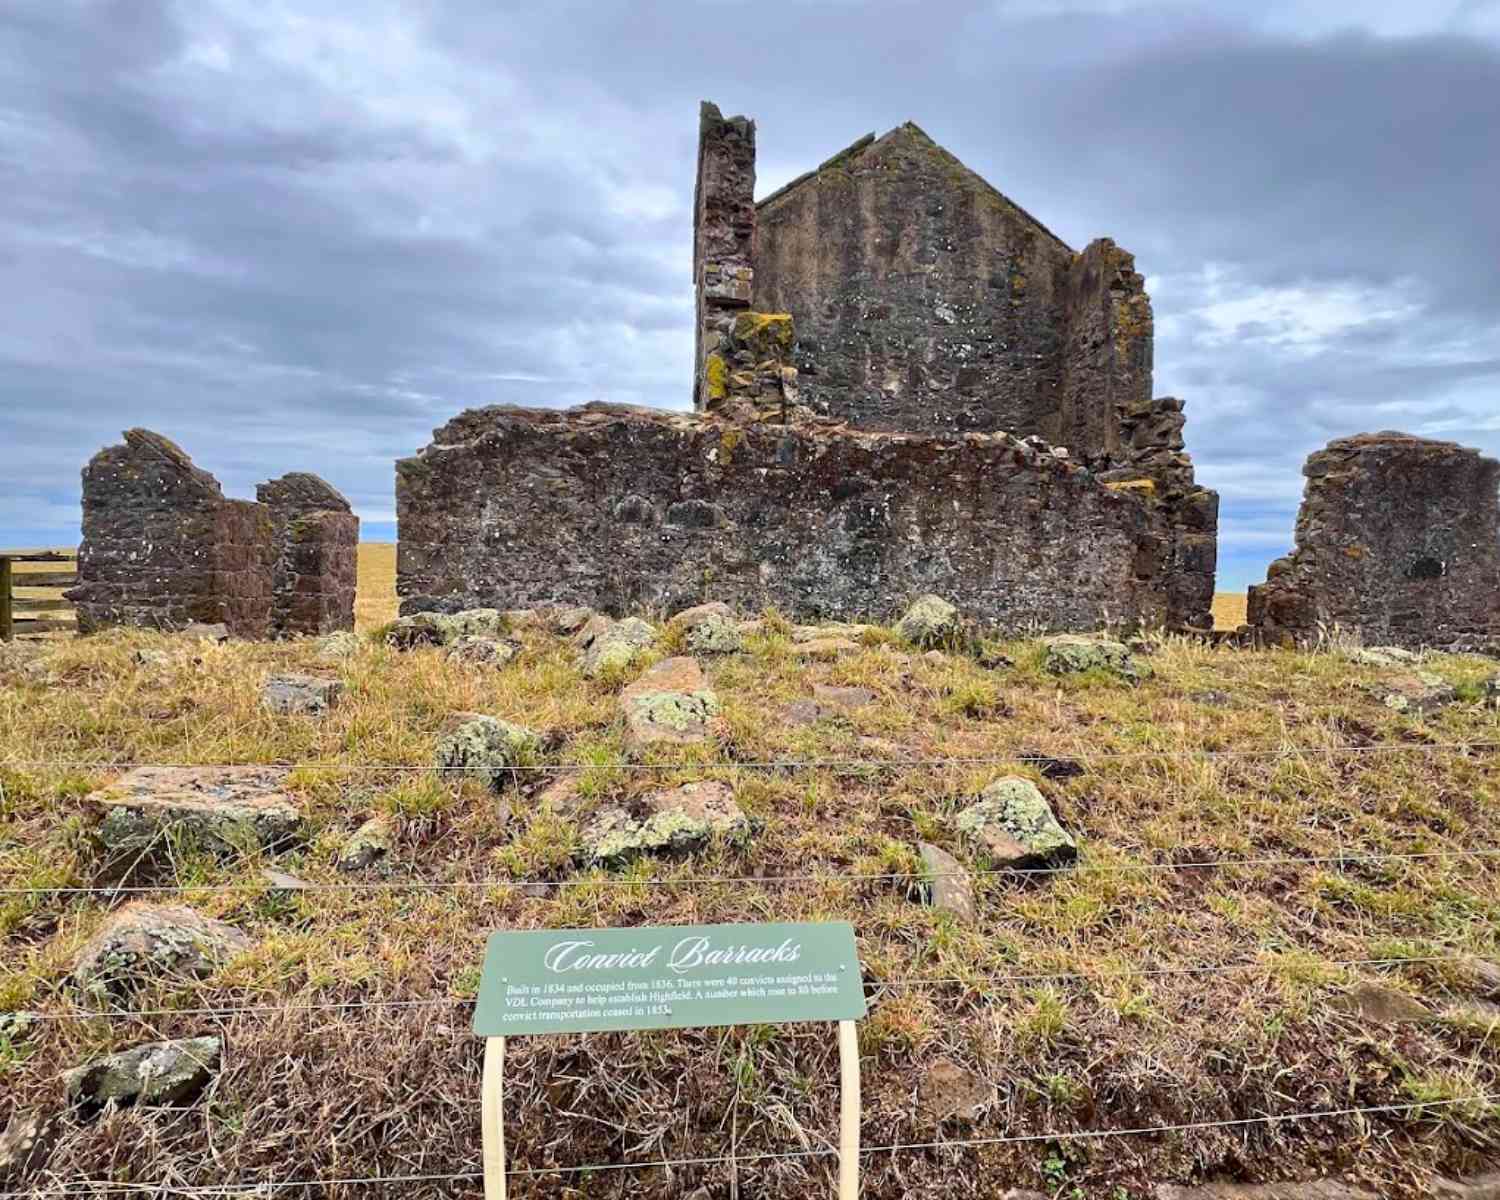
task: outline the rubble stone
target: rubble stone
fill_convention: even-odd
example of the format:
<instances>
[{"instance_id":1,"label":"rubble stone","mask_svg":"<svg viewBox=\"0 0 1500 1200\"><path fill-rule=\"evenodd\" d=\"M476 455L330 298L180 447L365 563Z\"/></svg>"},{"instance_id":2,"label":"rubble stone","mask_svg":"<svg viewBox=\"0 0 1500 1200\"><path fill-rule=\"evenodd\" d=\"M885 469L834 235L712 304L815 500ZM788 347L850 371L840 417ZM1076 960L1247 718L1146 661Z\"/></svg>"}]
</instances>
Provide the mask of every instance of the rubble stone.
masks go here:
<instances>
[{"instance_id":1,"label":"rubble stone","mask_svg":"<svg viewBox=\"0 0 1500 1200\"><path fill-rule=\"evenodd\" d=\"M935 845L921 841L918 847L922 865L924 883L929 903L935 908L949 912L962 923L973 923L978 914L971 876L954 857Z\"/></svg>"},{"instance_id":2,"label":"rubble stone","mask_svg":"<svg viewBox=\"0 0 1500 1200\"><path fill-rule=\"evenodd\" d=\"M224 767L138 767L87 798L107 811L99 830L100 842L115 856L138 855L167 842L174 831L184 832L196 845L218 853L246 853L254 850L279 848L299 837L303 819L299 806L286 790L287 770L280 768L249 766Z\"/></svg>"},{"instance_id":3,"label":"rubble stone","mask_svg":"<svg viewBox=\"0 0 1500 1200\"><path fill-rule=\"evenodd\" d=\"M71 968L72 978L87 991L111 994L128 990L144 979L165 977L188 978L205 977L229 958L251 948L250 938L230 924L204 917L185 906L155 904L138 900L121 907L77 954Z\"/></svg>"},{"instance_id":4,"label":"rubble stone","mask_svg":"<svg viewBox=\"0 0 1500 1200\"><path fill-rule=\"evenodd\" d=\"M527 763L540 751L541 741L536 732L491 716L476 714L457 714L451 720L452 727L439 741L435 754L435 766L482 780L498 791L514 780L516 767Z\"/></svg>"},{"instance_id":5,"label":"rubble stone","mask_svg":"<svg viewBox=\"0 0 1500 1200\"><path fill-rule=\"evenodd\" d=\"M621 692L620 702L627 726L627 745L634 751L658 745L686 744L698 741L709 735L709 721L719 712L719 702L715 693L708 687L697 662L688 656L666 659L650 668Z\"/></svg>"},{"instance_id":6,"label":"rubble stone","mask_svg":"<svg viewBox=\"0 0 1500 1200\"><path fill-rule=\"evenodd\" d=\"M731 787L719 781L698 781L645 797L642 815L636 816L619 807L606 808L595 815L582 832L583 858L606 865L619 864L643 853L664 853L697 850L717 836L740 842L751 836L751 822L735 802Z\"/></svg>"},{"instance_id":7,"label":"rubble stone","mask_svg":"<svg viewBox=\"0 0 1500 1200\"><path fill-rule=\"evenodd\" d=\"M303 715L317 717L325 716L336 706L343 691L343 685L338 679L302 674L273 675L265 685L262 701L264 707L271 712L281 715Z\"/></svg>"},{"instance_id":8,"label":"rubble stone","mask_svg":"<svg viewBox=\"0 0 1500 1200\"><path fill-rule=\"evenodd\" d=\"M1012 776L995 781L983 789L978 800L960 812L956 820L958 830L975 841L997 869L1028 869L1072 861L1077 855L1076 841L1061 827L1047 802L1035 784L1024 778Z\"/></svg>"},{"instance_id":9,"label":"rubble stone","mask_svg":"<svg viewBox=\"0 0 1500 1200\"><path fill-rule=\"evenodd\" d=\"M111 1101L117 1104L176 1105L188 1102L205 1087L218 1068L222 1046L219 1037L206 1036L147 1043L97 1060L65 1072L63 1078L68 1098L75 1104L102 1105Z\"/></svg>"}]
</instances>

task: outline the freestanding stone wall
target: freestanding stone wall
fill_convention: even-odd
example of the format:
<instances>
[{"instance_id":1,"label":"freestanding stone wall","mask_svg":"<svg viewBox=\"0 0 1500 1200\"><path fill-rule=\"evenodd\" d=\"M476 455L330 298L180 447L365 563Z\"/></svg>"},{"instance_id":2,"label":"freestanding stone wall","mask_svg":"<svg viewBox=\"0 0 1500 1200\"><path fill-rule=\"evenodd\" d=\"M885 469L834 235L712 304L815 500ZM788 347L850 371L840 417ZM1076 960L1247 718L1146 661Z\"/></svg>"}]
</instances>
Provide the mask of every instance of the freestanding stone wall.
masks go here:
<instances>
[{"instance_id":1,"label":"freestanding stone wall","mask_svg":"<svg viewBox=\"0 0 1500 1200\"><path fill-rule=\"evenodd\" d=\"M316 475L295 472L257 486L257 500L270 511L276 556L273 564L271 630L274 635L320 634L353 628L356 585L359 521L344 496Z\"/></svg>"},{"instance_id":2,"label":"freestanding stone wall","mask_svg":"<svg viewBox=\"0 0 1500 1200\"><path fill-rule=\"evenodd\" d=\"M1172 539L1158 508L1127 492L1111 490L1082 468L1004 433L944 438L854 432L816 424L742 426L719 418L596 405L564 411L496 407L466 412L436 431L433 445L397 464L398 586L404 612L484 606L507 608L550 602L590 605L614 614L722 600L749 612L771 603L793 617L891 617L920 592L939 592L982 623L1001 629L1092 629L1104 621L1173 622L1167 585Z\"/></svg>"},{"instance_id":3,"label":"freestanding stone wall","mask_svg":"<svg viewBox=\"0 0 1500 1200\"><path fill-rule=\"evenodd\" d=\"M270 626L272 539L270 515L257 503L225 499L215 478L196 467L180 448L160 435L144 429L127 430L124 444L101 450L83 470L83 540L79 551L78 586L66 594L75 604L80 632L88 633L109 625L128 624L167 629L180 628L192 622L225 623L236 637L264 637Z\"/></svg>"},{"instance_id":4,"label":"freestanding stone wall","mask_svg":"<svg viewBox=\"0 0 1500 1200\"><path fill-rule=\"evenodd\" d=\"M1248 621L1267 640L1288 644L1309 642L1335 624L1371 643L1405 646L1500 643L1500 464L1462 446L1391 431L1339 439L1309 457L1304 467L1307 484L1296 527L1294 552L1271 564L1266 583L1249 588Z\"/></svg>"}]
</instances>

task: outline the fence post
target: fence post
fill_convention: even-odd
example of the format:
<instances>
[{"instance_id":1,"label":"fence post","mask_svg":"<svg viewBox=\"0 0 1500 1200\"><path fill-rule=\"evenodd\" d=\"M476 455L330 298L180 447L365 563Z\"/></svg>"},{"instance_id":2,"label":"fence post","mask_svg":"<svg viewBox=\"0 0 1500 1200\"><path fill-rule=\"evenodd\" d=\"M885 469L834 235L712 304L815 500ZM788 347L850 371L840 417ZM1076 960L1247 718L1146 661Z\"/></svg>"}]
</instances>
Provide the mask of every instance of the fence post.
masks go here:
<instances>
[{"instance_id":1,"label":"fence post","mask_svg":"<svg viewBox=\"0 0 1500 1200\"><path fill-rule=\"evenodd\" d=\"M10 641L13 637L12 564L10 558L0 556L0 641Z\"/></svg>"}]
</instances>

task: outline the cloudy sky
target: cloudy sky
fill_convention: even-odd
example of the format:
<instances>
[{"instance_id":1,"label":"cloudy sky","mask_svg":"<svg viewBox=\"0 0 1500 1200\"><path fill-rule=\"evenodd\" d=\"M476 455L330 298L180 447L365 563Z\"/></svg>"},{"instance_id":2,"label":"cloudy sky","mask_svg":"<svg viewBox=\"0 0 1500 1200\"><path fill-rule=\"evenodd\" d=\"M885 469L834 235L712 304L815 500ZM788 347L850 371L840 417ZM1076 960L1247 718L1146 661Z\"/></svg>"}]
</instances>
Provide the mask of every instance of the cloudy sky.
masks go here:
<instances>
[{"instance_id":1,"label":"cloudy sky","mask_svg":"<svg viewBox=\"0 0 1500 1200\"><path fill-rule=\"evenodd\" d=\"M704 2L392 0L2 0L0 29L0 545L76 542L79 467L130 424L173 436L235 496L288 469L317 471L350 495L375 540L393 537L392 460L424 445L432 429L465 406L505 402L561 406L597 399L686 407L691 360L690 214L698 100L757 118L761 195L863 134L912 119L1075 247L1106 234L1135 253L1155 302L1157 393L1187 400L1187 439L1203 480L1224 494L1221 588L1238 591L1289 545L1304 455L1336 435L1392 427L1500 450L1500 0L1221 0L1204 7L1111 0Z\"/></svg>"}]
</instances>

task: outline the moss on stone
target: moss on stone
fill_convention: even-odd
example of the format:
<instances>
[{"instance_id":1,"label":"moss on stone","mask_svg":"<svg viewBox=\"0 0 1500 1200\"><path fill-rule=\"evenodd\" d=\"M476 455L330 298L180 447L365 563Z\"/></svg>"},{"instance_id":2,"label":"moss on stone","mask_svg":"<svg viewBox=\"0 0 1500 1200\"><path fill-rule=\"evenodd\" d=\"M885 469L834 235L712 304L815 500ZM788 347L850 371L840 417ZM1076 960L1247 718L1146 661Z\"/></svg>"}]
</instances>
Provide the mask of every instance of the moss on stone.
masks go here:
<instances>
[{"instance_id":1,"label":"moss on stone","mask_svg":"<svg viewBox=\"0 0 1500 1200\"><path fill-rule=\"evenodd\" d=\"M716 401L726 399L728 392L728 370L724 359L717 352L706 355L704 369L705 393L708 401Z\"/></svg>"}]
</instances>

